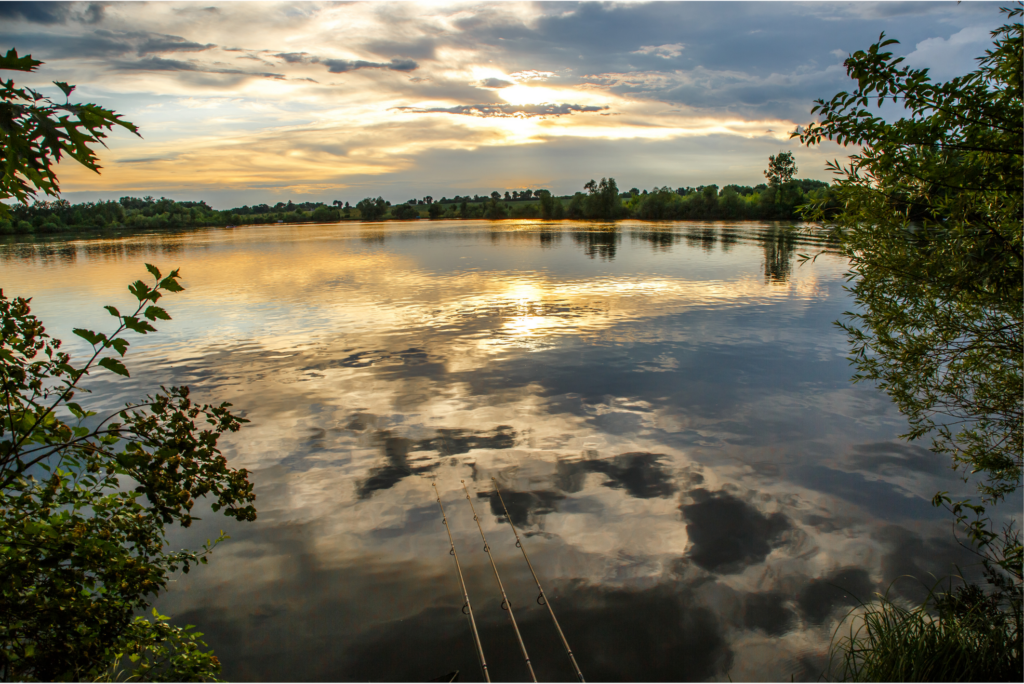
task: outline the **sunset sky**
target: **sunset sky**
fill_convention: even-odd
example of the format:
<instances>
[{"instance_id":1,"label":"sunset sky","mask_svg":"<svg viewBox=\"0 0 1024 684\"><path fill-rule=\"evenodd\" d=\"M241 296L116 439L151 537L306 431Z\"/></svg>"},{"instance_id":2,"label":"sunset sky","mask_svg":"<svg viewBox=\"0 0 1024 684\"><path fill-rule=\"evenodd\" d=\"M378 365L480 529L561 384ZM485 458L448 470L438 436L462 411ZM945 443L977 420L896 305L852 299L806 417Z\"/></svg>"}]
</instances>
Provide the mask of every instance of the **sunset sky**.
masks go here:
<instances>
[{"instance_id":1,"label":"sunset sky","mask_svg":"<svg viewBox=\"0 0 1024 684\"><path fill-rule=\"evenodd\" d=\"M812 100L852 88L841 63L849 53L869 46L882 32L901 41L893 50L940 81L971 71L991 41L989 32L1003 22L996 3L809 3L683 2L585 4L493 2L307 3L194 2L113 3L1 2L0 45L46 62L34 75L15 74L15 81L56 96L55 80L77 84L76 99L112 108L140 127L142 139L118 130L101 156L101 176L64 163L59 172L65 197L73 202L144 195L206 200L217 209L263 202L348 200L380 195L391 201L532 188L568 195L592 178L616 177L620 188L762 182L769 154L793 150L802 177L830 180L824 162L848 153L834 144L806 150L788 134L811 119Z\"/></svg>"}]
</instances>

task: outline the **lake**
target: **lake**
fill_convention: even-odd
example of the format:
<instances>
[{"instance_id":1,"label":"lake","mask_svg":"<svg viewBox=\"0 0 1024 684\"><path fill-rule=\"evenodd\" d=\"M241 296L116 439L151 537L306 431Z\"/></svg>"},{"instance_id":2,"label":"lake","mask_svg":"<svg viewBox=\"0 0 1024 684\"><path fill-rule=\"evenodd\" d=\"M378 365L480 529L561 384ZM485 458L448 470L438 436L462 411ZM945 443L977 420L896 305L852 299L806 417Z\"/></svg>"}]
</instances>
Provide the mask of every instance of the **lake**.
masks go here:
<instances>
[{"instance_id":1,"label":"lake","mask_svg":"<svg viewBox=\"0 0 1024 684\"><path fill-rule=\"evenodd\" d=\"M948 516L929 502L936 491L971 492L941 457L897 439L907 422L875 386L851 384L845 334L832 323L854 304L844 289L845 260L829 252L801 265L796 255L821 251L824 246L784 225L752 223L421 222L251 227L74 240L9 241L0 245L3 290L7 296L33 296L33 310L78 359L87 348L71 328L111 329L105 304L128 308L127 284L146 275L143 263L181 270L185 292L161 300L174 319L147 337L130 337L129 380L101 373L91 380L91 407L112 409L161 385L188 384L203 401L229 401L251 422L221 444L232 465L252 470L259 520L244 525L210 512L191 528L171 530L171 545L196 547L223 528L231 536L205 565L175 579L154 605L180 623L196 624L221 660L226 680L428 680L458 670L462 682L482 678L433 484L441 493L492 679L526 681L528 674L463 488L466 483L539 680L573 681L574 674L493 489L494 477L581 669L587 680L818 680L836 624L856 602L882 590L919 601L936 579L973 563L951 536Z\"/></svg>"}]
</instances>

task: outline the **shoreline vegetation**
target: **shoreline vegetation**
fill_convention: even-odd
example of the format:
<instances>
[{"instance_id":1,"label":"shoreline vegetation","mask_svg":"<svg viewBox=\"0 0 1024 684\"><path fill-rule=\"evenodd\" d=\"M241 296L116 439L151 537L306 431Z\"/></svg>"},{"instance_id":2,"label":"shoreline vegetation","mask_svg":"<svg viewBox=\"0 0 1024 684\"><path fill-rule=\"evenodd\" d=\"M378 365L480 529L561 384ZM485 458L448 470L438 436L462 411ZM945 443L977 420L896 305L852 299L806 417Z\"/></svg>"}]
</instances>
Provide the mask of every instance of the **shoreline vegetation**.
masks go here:
<instances>
[{"instance_id":1,"label":"shoreline vegetation","mask_svg":"<svg viewBox=\"0 0 1024 684\"><path fill-rule=\"evenodd\" d=\"M430 196L393 204L379 197L362 199L353 206L348 201L263 204L216 211L204 201L177 201L166 198L144 197L74 204L62 199L9 207L10 216L0 219L0 235L51 235L69 233L150 230L254 225L433 219L582 219L605 220L631 219L650 220L801 220L799 207L812 201L830 203L830 185L821 181L804 179L753 186L728 185L720 189L716 185L619 191L614 178L588 182L581 193L554 197L548 190L494 191L488 195L443 197L436 201Z\"/></svg>"}]
</instances>

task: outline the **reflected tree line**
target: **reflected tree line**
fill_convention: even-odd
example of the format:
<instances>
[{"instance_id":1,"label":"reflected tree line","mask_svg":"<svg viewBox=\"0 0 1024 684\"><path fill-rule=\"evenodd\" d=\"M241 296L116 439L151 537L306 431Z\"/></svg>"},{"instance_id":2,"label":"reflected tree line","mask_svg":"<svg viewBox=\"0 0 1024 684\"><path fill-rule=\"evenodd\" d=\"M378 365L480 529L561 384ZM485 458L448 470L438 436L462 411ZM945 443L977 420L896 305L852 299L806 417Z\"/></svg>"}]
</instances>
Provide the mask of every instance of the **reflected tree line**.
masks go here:
<instances>
[{"instance_id":1,"label":"reflected tree line","mask_svg":"<svg viewBox=\"0 0 1024 684\"><path fill-rule=\"evenodd\" d=\"M764 275L766 283L787 283L791 273L793 258L798 244L806 239L795 226L776 225L760 228L745 228L742 234L735 228L726 226L695 225L682 228L631 228L627 232L632 243L648 243L655 252L667 252L682 242L689 248L699 248L710 255L717 247L725 254L741 241L759 243L763 250ZM185 249L182 244L155 241L151 243L135 243L115 242L70 244L61 242L18 242L0 251L0 262L36 261L43 264L53 263L74 264L80 257L89 260L136 260L152 256L173 256ZM590 225L585 229L562 231L548 230L511 232L494 230L489 236L494 244L512 240L537 244L542 248L551 248L561 244L566 235L590 258L611 261L616 258L624 233L618 225ZM360 241L382 247L391 236L380 228L361 231Z\"/></svg>"},{"instance_id":2,"label":"reflected tree line","mask_svg":"<svg viewBox=\"0 0 1024 684\"><path fill-rule=\"evenodd\" d=\"M92 260L115 261L139 261L146 258L177 256L184 252L185 245L155 240L151 242L88 242L74 243L41 240L26 242L15 242L0 251L0 262L10 263L30 261L45 264L55 263L66 264L75 264L80 258L88 261ZM189 250L208 249L205 245L189 244Z\"/></svg>"}]
</instances>

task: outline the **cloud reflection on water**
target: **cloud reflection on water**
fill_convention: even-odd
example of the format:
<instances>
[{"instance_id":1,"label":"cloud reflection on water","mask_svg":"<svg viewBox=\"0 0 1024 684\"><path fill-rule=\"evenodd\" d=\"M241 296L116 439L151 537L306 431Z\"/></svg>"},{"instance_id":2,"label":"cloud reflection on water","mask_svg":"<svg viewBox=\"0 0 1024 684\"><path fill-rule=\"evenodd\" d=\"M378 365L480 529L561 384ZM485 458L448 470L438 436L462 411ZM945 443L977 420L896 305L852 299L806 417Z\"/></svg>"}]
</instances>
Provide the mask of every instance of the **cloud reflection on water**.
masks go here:
<instances>
[{"instance_id":1,"label":"cloud reflection on water","mask_svg":"<svg viewBox=\"0 0 1024 684\"><path fill-rule=\"evenodd\" d=\"M285 227L9 247L0 250L11 285L35 292L39 315L61 325L139 275L142 261L171 256L187 277L188 292L169 304L176 320L149 344L131 348L132 380L95 377L96 398L112 405L155 383L192 385L196 394L230 401L253 422L224 446L233 464L253 470L260 519L252 526L227 523L212 515L171 541L191 545L225 526L234 539L217 550L213 563L179 579L159 607L202 628L226 665L225 676L240 679L424 679L459 668L469 680L478 675L430 482L435 480L446 504L494 673L517 678L521 665L500 610L460 480L490 506L481 518L538 669L546 678L572 678L543 615L489 482L496 477L588 679L816 679L834 622L852 603L904 575L947 574L962 557L942 541L949 530L926 501L936 489L963 486L920 451L893 441L905 425L885 398L870 388L849 386L844 339L830 324L849 304L842 290L842 264L831 255L794 269L795 240L757 224L547 224L506 222L413 225Z\"/></svg>"}]
</instances>

